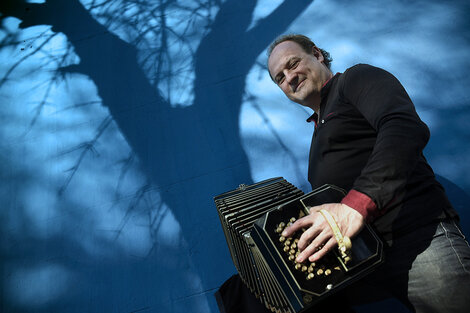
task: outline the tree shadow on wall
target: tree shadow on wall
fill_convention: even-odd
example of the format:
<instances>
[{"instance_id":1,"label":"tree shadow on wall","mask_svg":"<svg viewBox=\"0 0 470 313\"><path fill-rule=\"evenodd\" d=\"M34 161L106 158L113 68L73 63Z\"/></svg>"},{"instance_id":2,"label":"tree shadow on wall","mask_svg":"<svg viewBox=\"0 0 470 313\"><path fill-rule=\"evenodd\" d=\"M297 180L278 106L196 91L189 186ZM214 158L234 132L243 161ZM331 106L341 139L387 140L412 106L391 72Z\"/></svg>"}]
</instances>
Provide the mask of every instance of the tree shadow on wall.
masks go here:
<instances>
[{"instance_id":1,"label":"tree shadow on wall","mask_svg":"<svg viewBox=\"0 0 470 313\"><path fill-rule=\"evenodd\" d=\"M247 157L240 141L239 118L246 77L257 57L275 36L283 31L312 1L286 0L267 16L249 29L256 3L233 0L200 2L200 7L186 7L176 1L156 1L150 9L143 4L141 10L133 11L134 18L154 18L158 23L143 30L136 29L132 21L123 27L129 27L129 33L138 32L137 41L144 40L147 34L154 32L160 41L148 57L155 69L153 78L141 69L148 59L140 62L135 45L110 32L108 28L125 15L129 6L135 5L134 1L92 1L88 10L78 1L49 0L39 4L22 1L3 1L0 7L1 19L11 16L21 20L20 28L24 29L38 25L51 25L53 34L46 42L58 33L64 34L80 61L77 65L61 66L61 61L53 80L59 80L69 73L81 73L90 78L96 86L103 105L111 114L99 124L93 138L70 149L80 151L76 164L69 171L59 193L76 192L69 187L85 158L93 152L103 133L114 121L133 152L124 162L123 169L136 157L148 180L148 184L139 189L135 196L137 202L150 190L158 190L163 203L171 209L182 230L205 288L214 287L220 282L218 275L203 268L211 268L218 251L202 251L220 246L220 239L207 238L201 247L201 229L210 229L219 224L211 199L215 195L235 187L234 182L252 183ZM187 33L177 36L165 18L174 8L204 12L218 12L208 17L203 37L196 49L187 48L193 61L189 66L194 73L192 104L185 106L175 105L167 93L163 92L161 86L171 86L174 81L171 46L178 40L184 45ZM73 258L84 259L84 252L67 243L67 237L32 242L37 258L41 252L69 247L66 253ZM122 15L99 15L101 24L89 11L114 4L122 7ZM43 99L38 105L35 116L31 122L31 130L41 114L53 82L51 81ZM16 66L41 49L40 45L32 52L26 55L6 73L1 82L5 83ZM88 268L99 277L113 272L109 269ZM29 257L27 250L20 250L18 256ZM110 267L119 267L121 263L115 263Z\"/></svg>"}]
</instances>

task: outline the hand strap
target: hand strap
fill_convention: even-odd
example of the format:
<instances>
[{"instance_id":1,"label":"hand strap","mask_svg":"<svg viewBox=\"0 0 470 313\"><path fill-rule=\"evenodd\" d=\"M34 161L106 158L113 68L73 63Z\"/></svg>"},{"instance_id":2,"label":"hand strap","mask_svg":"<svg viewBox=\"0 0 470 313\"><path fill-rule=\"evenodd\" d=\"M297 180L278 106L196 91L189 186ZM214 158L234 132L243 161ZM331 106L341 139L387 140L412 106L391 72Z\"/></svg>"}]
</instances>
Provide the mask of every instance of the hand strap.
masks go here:
<instances>
[{"instance_id":1,"label":"hand strap","mask_svg":"<svg viewBox=\"0 0 470 313\"><path fill-rule=\"evenodd\" d=\"M345 263L349 262L351 259L350 254L350 250L352 247L352 243L349 237L347 236L343 236L335 220L331 214L326 210L324 209L319 210L319 211L328 223L330 226L332 230L336 240L338 244L338 249Z\"/></svg>"}]
</instances>

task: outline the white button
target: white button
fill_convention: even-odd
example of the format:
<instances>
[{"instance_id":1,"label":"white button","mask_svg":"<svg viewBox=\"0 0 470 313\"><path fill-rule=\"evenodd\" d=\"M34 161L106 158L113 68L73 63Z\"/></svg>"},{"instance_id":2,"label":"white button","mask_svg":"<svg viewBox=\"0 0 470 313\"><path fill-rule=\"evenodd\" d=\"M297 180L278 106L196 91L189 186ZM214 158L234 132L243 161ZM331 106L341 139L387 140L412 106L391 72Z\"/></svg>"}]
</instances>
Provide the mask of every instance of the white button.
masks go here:
<instances>
[{"instance_id":1,"label":"white button","mask_svg":"<svg viewBox=\"0 0 470 313\"><path fill-rule=\"evenodd\" d=\"M326 120L322 119L321 121L322 125L325 121Z\"/></svg>"}]
</instances>

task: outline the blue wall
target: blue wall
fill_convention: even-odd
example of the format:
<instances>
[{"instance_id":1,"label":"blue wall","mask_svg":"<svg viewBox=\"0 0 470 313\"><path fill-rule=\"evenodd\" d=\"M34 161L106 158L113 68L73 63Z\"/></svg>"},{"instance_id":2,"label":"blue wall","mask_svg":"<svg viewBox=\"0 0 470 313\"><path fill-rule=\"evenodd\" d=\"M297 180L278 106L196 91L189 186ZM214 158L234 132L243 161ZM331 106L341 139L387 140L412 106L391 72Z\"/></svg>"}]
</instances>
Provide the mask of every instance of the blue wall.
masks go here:
<instances>
[{"instance_id":1,"label":"blue wall","mask_svg":"<svg viewBox=\"0 0 470 313\"><path fill-rule=\"evenodd\" d=\"M312 113L288 101L271 81L266 71L266 47L275 36L288 32L304 33L333 55L332 70L339 73L355 63L368 63L385 68L395 74L405 86L433 135L425 153L461 213L465 232L469 235L468 195L470 191L470 122L468 61L470 31L468 19L470 8L465 1L415 1L411 4L400 1L258 1L216 0L198 1L58 0L36 1L4 0L0 5L0 195L1 311L11 312L217 312L212 293L235 272L211 197L239 185L275 176L283 176L307 192L306 163L312 127L303 121Z\"/></svg>"}]
</instances>

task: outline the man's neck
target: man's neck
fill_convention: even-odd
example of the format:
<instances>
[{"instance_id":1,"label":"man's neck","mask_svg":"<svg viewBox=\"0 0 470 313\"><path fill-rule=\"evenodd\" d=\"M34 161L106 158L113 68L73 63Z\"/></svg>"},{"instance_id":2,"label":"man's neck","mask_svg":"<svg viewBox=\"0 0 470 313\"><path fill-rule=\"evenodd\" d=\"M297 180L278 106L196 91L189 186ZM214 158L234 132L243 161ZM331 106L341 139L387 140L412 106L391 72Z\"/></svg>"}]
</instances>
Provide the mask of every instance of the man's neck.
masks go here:
<instances>
[{"instance_id":1,"label":"man's neck","mask_svg":"<svg viewBox=\"0 0 470 313\"><path fill-rule=\"evenodd\" d=\"M320 115L321 93L321 91L334 75L333 74L325 65L325 71L322 72L322 78L319 79L321 79L320 84L322 84L317 87L318 92L312 93L310 98L306 99L305 103L303 103L303 105L310 108L319 115Z\"/></svg>"},{"instance_id":2,"label":"man's neck","mask_svg":"<svg viewBox=\"0 0 470 313\"><path fill-rule=\"evenodd\" d=\"M317 98L316 96L315 99L309 99L308 103L304 104L304 106L308 107L318 114L320 110L320 108L321 98L319 94Z\"/></svg>"},{"instance_id":3,"label":"man's neck","mask_svg":"<svg viewBox=\"0 0 470 313\"><path fill-rule=\"evenodd\" d=\"M318 117L319 120L320 118L320 114L321 114L320 110L321 100L321 91L320 89L320 94L318 95L318 99L314 99L317 100L313 104L311 108L317 113ZM326 76L323 82L321 89L323 89L326 85L331 79L334 76L329 68Z\"/></svg>"}]
</instances>

